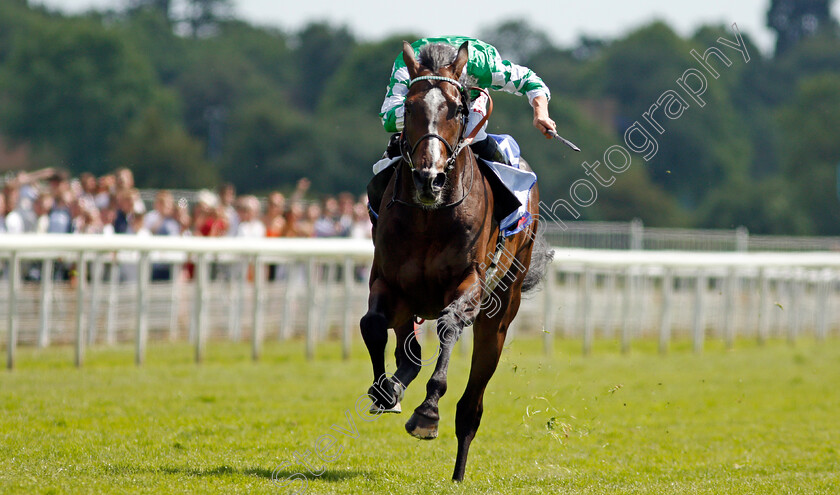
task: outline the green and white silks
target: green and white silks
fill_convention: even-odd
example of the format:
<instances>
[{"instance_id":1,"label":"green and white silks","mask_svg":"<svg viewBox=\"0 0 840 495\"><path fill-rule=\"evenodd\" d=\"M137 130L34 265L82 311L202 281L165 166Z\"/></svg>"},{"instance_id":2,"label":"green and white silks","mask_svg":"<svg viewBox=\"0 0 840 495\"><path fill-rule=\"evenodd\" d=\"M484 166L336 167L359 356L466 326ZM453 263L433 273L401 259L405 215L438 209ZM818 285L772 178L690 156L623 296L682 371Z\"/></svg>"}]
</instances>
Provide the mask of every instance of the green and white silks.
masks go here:
<instances>
[{"instance_id":1,"label":"green and white silks","mask_svg":"<svg viewBox=\"0 0 840 495\"><path fill-rule=\"evenodd\" d=\"M469 59L464 71L460 76L462 83L468 86L476 86L484 89L499 90L518 95L527 95L529 102L540 95L550 99L550 91L544 83L532 70L502 59L495 48L491 45L474 38L459 36L445 36L447 37L423 38L411 44L416 56L423 46L433 43L446 43L458 48L466 41L469 41ZM385 98L380 111L380 116L386 132L398 132L403 129L404 117L404 100L407 94L410 78L401 52L395 60Z\"/></svg>"}]
</instances>

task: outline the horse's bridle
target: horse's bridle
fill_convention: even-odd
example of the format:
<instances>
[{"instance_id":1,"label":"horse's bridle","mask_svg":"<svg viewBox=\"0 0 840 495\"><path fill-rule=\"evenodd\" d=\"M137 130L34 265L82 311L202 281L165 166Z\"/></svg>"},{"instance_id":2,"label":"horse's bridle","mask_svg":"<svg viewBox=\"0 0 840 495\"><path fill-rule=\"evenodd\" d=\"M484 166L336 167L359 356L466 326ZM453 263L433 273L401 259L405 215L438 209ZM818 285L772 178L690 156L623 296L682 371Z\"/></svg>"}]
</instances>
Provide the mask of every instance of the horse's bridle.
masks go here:
<instances>
[{"instance_id":1,"label":"horse's bridle","mask_svg":"<svg viewBox=\"0 0 840 495\"><path fill-rule=\"evenodd\" d=\"M461 97L462 108L461 109L461 128L459 134L458 141L454 147L444 138L440 135L436 133L428 133L420 137L415 144L411 146L404 131L400 140L400 150L403 160L405 160L411 170L415 170L412 157L417 148L424 140L432 138L440 140L445 146L449 156L446 162L447 166L446 171L452 170L458 155L463 149L465 140L464 135L466 130L469 113L469 100L468 91L458 80L442 76L428 75L418 77L411 80L408 85L409 89L414 84L421 81L440 81L447 82L456 86Z\"/></svg>"},{"instance_id":2,"label":"horse's bridle","mask_svg":"<svg viewBox=\"0 0 840 495\"><path fill-rule=\"evenodd\" d=\"M451 83L457 87L462 100L461 125L458 141L454 147L443 137L435 133L428 133L420 137L414 145L410 146L404 131L399 140L401 157L407 164L410 170L414 172L415 168L411 157L421 142L427 139L437 139L443 142L449 154L446 170L447 172L453 169L457 157L464 148L466 140L474 138L488 118L492 112L492 100L490 100L489 110L470 135L465 137L469 114L469 90L481 91L489 97L487 90L475 87L466 88L457 80L442 76L429 75L418 77L411 80L408 85L409 87L417 82L426 80L431 81L441 81ZM397 167L395 184L392 198L385 208L390 208L395 202L407 206L421 208L421 206L401 200L397 198L397 188L400 181L399 176L400 167ZM454 207L460 205L470 194L474 181L474 171L471 166L470 187L459 200L439 207L441 208Z\"/></svg>"}]
</instances>

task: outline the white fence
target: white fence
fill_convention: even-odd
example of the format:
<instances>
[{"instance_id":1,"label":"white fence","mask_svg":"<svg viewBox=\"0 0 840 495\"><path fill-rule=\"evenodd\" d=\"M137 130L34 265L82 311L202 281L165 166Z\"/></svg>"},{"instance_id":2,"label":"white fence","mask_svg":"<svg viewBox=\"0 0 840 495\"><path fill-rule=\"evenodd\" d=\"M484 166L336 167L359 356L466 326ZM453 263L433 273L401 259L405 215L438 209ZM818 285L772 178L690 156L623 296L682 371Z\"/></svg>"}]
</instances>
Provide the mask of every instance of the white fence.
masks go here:
<instances>
[{"instance_id":1,"label":"white fence","mask_svg":"<svg viewBox=\"0 0 840 495\"><path fill-rule=\"evenodd\" d=\"M594 249L710 251L840 251L840 237L814 237L759 235L751 234L744 226L729 230L660 228L644 226L639 219L628 222L566 221L547 225L546 236L551 245L562 247Z\"/></svg>"},{"instance_id":2,"label":"white fence","mask_svg":"<svg viewBox=\"0 0 840 495\"><path fill-rule=\"evenodd\" d=\"M307 355L312 357L318 340L340 337L346 357L366 306L367 288L366 272L373 254L370 241L291 239L174 238L162 237L60 235L40 236L5 236L0 236L0 264L4 269L0 285L0 338L6 343L8 367L13 368L18 344L45 346L55 342L75 344L75 364L82 366L86 345L134 342L137 364L144 362L147 340L188 340L194 344L196 360L202 361L207 339L250 339L254 359L259 357L263 340L304 336ZM675 339L688 339L699 352L707 338L719 338L731 346L736 338L768 339L782 337L792 341L805 334L821 339L840 331L840 253L707 253L668 251L629 251L557 249L551 271L541 291L525 297L514 331L543 333L548 353L557 337L582 339L584 352L589 352L595 338L618 339L626 352L635 338L656 338L663 353Z\"/></svg>"}]
</instances>

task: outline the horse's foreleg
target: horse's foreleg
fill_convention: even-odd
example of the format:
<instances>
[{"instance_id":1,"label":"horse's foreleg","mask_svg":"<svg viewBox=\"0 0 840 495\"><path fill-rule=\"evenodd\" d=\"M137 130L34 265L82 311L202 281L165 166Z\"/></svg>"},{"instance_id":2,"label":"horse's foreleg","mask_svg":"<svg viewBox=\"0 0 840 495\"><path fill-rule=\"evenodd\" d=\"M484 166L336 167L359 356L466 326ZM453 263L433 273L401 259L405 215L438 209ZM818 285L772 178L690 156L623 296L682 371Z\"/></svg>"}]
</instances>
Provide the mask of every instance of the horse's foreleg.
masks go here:
<instances>
[{"instance_id":1,"label":"horse's foreleg","mask_svg":"<svg viewBox=\"0 0 840 495\"><path fill-rule=\"evenodd\" d=\"M373 406L389 409L395 405L395 401L391 401L388 393L382 394L383 384L387 379L385 375L385 349L388 338L388 321L387 317L388 295L387 285L382 280L376 280L371 285L368 303L368 312L360 319L360 326L363 339L369 353L373 370L374 384L369 390L369 394L374 402Z\"/></svg>"},{"instance_id":2,"label":"horse's foreleg","mask_svg":"<svg viewBox=\"0 0 840 495\"><path fill-rule=\"evenodd\" d=\"M418 438L425 439L433 439L437 437L439 420L438 403L447 390L447 372L452 350L460 336L464 327L469 326L475 318L478 311L480 294L480 286L472 282L460 291L461 295L451 304L444 309L437 321L437 331L439 339L439 354L434 372L427 383L427 394L425 400L418 406L405 426L408 433Z\"/></svg>"},{"instance_id":3,"label":"horse's foreleg","mask_svg":"<svg viewBox=\"0 0 840 495\"><path fill-rule=\"evenodd\" d=\"M397 337L395 352L395 356L397 368L394 377L402 386L404 390L417 376L422 366L421 353L421 347L417 339L415 332L413 319L394 329Z\"/></svg>"},{"instance_id":4,"label":"horse's foreleg","mask_svg":"<svg viewBox=\"0 0 840 495\"><path fill-rule=\"evenodd\" d=\"M397 339L395 354L397 369L393 376L389 376L385 373L379 374L368 394L374 399L370 409L371 413L381 412L396 413L401 413L401 403L405 390L418 374L420 370L420 345L414 337L413 321L409 320L408 322L395 328Z\"/></svg>"},{"instance_id":5,"label":"horse's foreleg","mask_svg":"<svg viewBox=\"0 0 840 495\"><path fill-rule=\"evenodd\" d=\"M484 312L478 316L474 326L474 344L469 379L464 393L457 405L456 418L456 434L458 446L452 481L462 481L465 475L466 461L471 443L478 429L483 411L483 397L487 384L495 371L503 349L507 330L518 310L520 301L518 287L513 295L509 292L496 291L496 295L500 296L497 300L501 305L491 318Z\"/></svg>"},{"instance_id":6,"label":"horse's foreleg","mask_svg":"<svg viewBox=\"0 0 840 495\"><path fill-rule=\"evenodd\" d=\"M400 384L385 374L385 348L387 343L389 323L397 316L399 304L393 300L386 284L381 280L375 280L371 285L368 303L368 312L361 318L360 325L363 339L370 355L374 377L374 382L368 392L373 402L371 411L381 410L385 412L400 412L399 400L401 395Z\"/></svg>"}]
</instances>

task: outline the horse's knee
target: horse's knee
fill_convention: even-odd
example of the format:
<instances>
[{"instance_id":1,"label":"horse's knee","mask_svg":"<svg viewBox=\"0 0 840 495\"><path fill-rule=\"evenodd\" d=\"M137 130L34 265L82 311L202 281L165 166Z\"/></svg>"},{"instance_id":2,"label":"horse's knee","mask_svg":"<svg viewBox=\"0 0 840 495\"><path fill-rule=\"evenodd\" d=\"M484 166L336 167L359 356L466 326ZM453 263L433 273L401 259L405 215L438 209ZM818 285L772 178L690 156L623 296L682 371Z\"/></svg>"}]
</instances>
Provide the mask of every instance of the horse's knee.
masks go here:
<instances>
[{"instance_id":1,"label":"horse's knee","mask_svg":"<svg viewBox=\"0 0 840 495\"><path fill-rule=\"evenodd\" d=\"M380 340L384 337L387 337L387 320L383 314L369 312L361 318L360 323L361 333L366 343Z\"/></svg>"}]
</instances>

